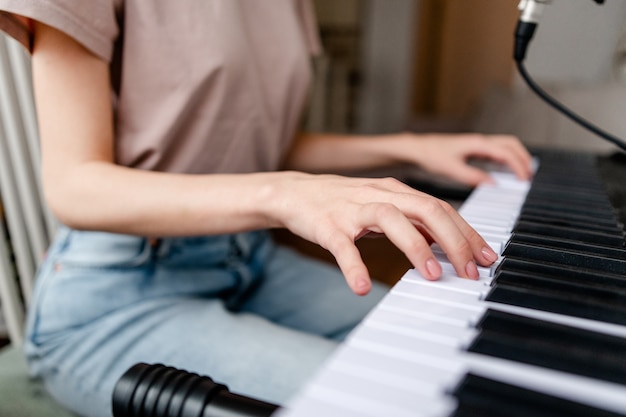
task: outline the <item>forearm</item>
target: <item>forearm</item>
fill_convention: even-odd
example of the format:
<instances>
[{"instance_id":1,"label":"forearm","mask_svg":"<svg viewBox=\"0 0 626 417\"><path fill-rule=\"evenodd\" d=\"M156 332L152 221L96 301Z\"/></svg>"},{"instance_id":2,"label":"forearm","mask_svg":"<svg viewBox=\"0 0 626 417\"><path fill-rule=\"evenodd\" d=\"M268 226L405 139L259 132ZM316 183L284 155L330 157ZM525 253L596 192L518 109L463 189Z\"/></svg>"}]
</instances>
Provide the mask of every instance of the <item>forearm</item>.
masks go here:
<instances>
[{"instance_id":1,"label":"forearm","mask_svg":"<svg viewBox=\"0 0 626 417\"><path fill-rule=\"evenodd\" d=\"M531 156L516 137L505 135L482 135L473 133L452 135L440 134L416 134L406 132L402 133L372 136L311 134L300 136L286 159L287 168L315 172L356 170L373 168L401 163L412 164L432 173L472 186L490 180L488 173L467 164L467 160L473 158L484 158L507 165L521 179L528 179L531 175Z\"/></svg>"},{"instance_id":2,"label":"forearm","mask_svg":"<svg viewBox=\"0 0 626 417\"><path fill-rule=\"evenodd\" d=\"M357 135L303 133L296 140L285 161L285 168L313 172L330 172L366 169L392 165L401 161L399 150L404 144L405 138L402 134L390 135L373 135L369 136Z\"/></svg>"},{"instance_id":3,"label":"forearm","mask_svg":"<svg viewBox=\"0 0 626 417\"><path fill-rule=\"evenodd\" d=\"M61 222L73 228L152 236L200 235L230 233L255 229L282 226L271 215L273 210L269 205L278 201L273 193L274 185L290 173L270 173L231 175L193 175L162 173L129 169L104 162L87 162L59 175L44 175L44 186L47 201Z\"/></svg>"}]
</instances>

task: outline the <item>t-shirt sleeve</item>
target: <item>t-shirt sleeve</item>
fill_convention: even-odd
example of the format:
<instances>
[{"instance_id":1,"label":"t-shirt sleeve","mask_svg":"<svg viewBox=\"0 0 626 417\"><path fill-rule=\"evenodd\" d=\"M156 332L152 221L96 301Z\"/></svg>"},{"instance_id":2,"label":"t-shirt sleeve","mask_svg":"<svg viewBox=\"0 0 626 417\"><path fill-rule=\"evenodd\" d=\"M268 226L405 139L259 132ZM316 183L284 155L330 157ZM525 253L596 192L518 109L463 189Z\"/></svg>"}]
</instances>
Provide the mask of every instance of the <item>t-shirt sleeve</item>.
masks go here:
<instances>
[{"instance_id":1,"label":"t-shirt sleeve","mask_svg":"<svg viewBox=\"0 0 626 417\"><path fill-rule=\"evenodd\" d=\"M320 42L318 24L313 5L311 0L302 0L298 1L299 11L300 18L306 40L309 53L314 56L320 55L322 51L321 40Z\"/></svg>"},{"instance_id":2,"label":"t-shirt sleeve","mask_svg":"<svg viewBox=\"0 0 626 417\"><path fill-rule=\"evenodd\" d=\"M32 52L32 37L28 27L13 15L23 16L43 23L63 32L74 39L96 55L109 62L112 58L114 45L119 33L119 28L116 9L121 0L0 0L0 29L23 44L28 50Z\"/></svg>"}]
</instances>

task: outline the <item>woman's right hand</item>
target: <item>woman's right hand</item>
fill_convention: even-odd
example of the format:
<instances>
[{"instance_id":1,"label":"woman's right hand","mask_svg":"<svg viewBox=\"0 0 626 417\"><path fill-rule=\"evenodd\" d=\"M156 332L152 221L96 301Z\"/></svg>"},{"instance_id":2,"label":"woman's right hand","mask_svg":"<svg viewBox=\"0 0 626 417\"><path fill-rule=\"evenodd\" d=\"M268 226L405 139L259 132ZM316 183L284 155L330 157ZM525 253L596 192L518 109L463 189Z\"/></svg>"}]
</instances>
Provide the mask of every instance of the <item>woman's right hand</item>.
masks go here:
<instances>
[{"instance_id":1,"label":"woman's right hand","mask_svg":"<svg viewBox=\"0 0 626 417\"><path fill-rule=\"evenodd\" d=\"M371 287L371 278L355 244L356 240L370 233L383 234L405 254L409 260L426 279L435 280L440 277L442 270L430 248L430 243L436 242L443 248L460 277L478 279L477 263L483 266L491 265L498 257L479 234L467 224L448 203L416 190L394 179L351 178L332 175L313 175L296 172L282 172L280 180L265 189L264 196L267 200L272 223L287 228L304 238L320 245L332 253L352 290L359 295L366 295Z\"/></svg>"},{"instance_id":2,"label":"woman's right hand","mask_svg":"<svg viewBox=\"0 0 626 417\"><path fill-rule=\"evenodd\" d=\"M476 262L485 266L495 261L496 256L478 234L446 203L419 192L393 179L363 179L324 175L312 175L295 172L275 172L247 174L184 175L131 169L114 164L114 134L108 63L92 54L68 36L42 24L35 24L33 62L33 69L42 146L42 169L47 200L57 217L69 227L146 236L185 236L230 233L269 227L285 227L299 235L324 247L334 255L350 286L356 294L366 294L370 288L370 278L354 241L368 233L383 233L398 247L427 279L438 279L441 269L428 245L433 240L445 250L460 276L477 279Z\"/></svg>"}]
</instances>

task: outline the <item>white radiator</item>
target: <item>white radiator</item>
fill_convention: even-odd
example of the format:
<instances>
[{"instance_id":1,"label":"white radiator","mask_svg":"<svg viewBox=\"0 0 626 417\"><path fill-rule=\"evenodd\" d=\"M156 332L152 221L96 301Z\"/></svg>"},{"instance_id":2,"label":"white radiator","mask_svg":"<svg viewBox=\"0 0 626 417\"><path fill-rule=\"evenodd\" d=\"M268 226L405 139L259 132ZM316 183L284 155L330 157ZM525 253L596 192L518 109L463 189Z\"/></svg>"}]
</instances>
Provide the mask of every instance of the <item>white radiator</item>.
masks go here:
<instances>
[{"instance_id":1,"label":"white radiator","mask_svg":"<svg viewBox=\"0 0 626 417\"><path fill-rule=\"evenodd\" d=\"M20 344L23 337L23 324L24 312L30 300L34 275L37 267L43 256L57 223L42 202L39 171L39 152L38 133L31 81L30 58L22 46L0 32L0 198L4 211L4 221L0 221L0 301L10 340L15 344Z\"/></svg>"}]
</instances>

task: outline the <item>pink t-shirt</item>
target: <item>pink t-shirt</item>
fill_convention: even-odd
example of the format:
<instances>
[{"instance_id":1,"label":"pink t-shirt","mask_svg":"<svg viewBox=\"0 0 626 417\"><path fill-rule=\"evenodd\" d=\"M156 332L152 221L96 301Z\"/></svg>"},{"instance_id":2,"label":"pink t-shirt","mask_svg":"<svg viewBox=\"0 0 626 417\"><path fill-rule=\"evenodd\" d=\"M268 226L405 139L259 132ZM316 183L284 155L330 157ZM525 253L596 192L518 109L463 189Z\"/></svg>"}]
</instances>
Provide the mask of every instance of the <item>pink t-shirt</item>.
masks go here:
<instances>
[{"instance_id":1,"label":"pink t-shirt","mask_svg":"<svg viewBox=\"0 0 626 417\"><path fill-rule=\"evenodd\" d=\"M310 79L310 56L320 51L312 5L306 0L148 0L0 0L0 10L32 18L63 31L110 64L111 70L116 139L116 163L140 169L186 173L226 173L268 171L277 169L296 131L307 96ZM30 47L29 32L7 14L0 14L0 28Z\"/></svg>"}]
</instances>

